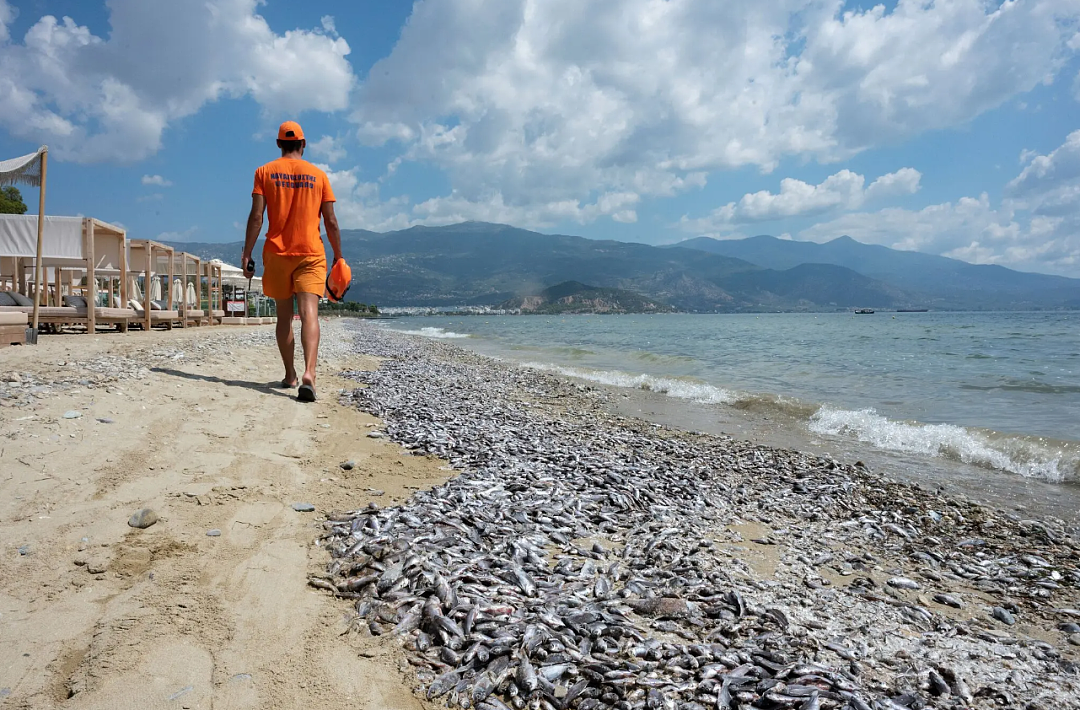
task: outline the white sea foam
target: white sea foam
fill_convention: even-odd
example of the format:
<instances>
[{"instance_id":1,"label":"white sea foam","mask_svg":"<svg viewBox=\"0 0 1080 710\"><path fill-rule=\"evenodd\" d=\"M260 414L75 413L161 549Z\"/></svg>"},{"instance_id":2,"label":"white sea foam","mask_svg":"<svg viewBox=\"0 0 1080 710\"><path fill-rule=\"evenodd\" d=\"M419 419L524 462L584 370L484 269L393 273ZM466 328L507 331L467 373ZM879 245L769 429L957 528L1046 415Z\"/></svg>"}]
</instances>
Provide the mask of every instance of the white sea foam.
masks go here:
<instances>
[{"instance_id":1,"label":"white sea foam","mask_svg":"<svg viewBox=\"0 0 1080 710\"><path fill-rule=\"evenodd\" d=\"M435 327L424 327L418 330L398 330L394 329L396 332L408 335L414 335L432 338L443 339L454 339L467 338L471 337L470 335L447 331L441 328Z\"/></svg>"},{"instance_id":2,"label":"white sea foam","mask_svg":"<svg viewBox=\"0 0 1080 710\"><path fill-rule=\"evenodd\" d=\"M657 377L645 374L634 374L618 371L594 370L568 367L536 362L526 362L522 366L595 382L606 385L626 388L639 389L657 392L672 397L710 404L733 404L739 399L734 393L708 384L671 378Z\"/></svg>"},{"instance_id":3,"label":"white sea foam","mask_svg":"<svg viewBox=\"0 0 1080 710\"><path fill-rule=\"evenodd\" d=\"M823 406L810 418L809 429L820 434L854 436L860 441L883 449L946 458L970 464L1009 472L1032 478L1058 483L1076 478L1076 461L1055 447L1042 444L1030 438L994 434L948 424L923 424L891 420L879 414L873 409L847 410Z\"/></svg>"}]
</instances>

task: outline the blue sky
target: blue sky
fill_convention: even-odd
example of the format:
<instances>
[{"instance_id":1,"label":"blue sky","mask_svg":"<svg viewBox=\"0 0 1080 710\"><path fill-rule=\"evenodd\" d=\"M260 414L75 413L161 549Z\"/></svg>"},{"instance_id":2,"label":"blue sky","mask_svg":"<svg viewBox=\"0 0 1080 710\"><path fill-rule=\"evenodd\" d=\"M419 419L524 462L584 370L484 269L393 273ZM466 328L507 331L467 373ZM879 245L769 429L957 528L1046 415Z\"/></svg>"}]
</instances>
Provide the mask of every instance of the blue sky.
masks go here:
<instances>
[{"instance_id":1,"label":"blue sky","mask_svg":"<svg viewBox=\"0 0 1080 710\"><path fill-rule=\"evenodd\" d=\"M283 3L278 0L107 0L0 0L0 159L50 146L49 213L88 215L125 225L132 236L202 241L241 240L254 167L275 157L274 131L283 119L299 119L309 139L308 158L325 168L334 184L342 226L380 231L477 219L554 232L660 244L700 235L730 238L766 233L822 242L846 233L861 241L1080 278L1080 0L950 1L873 4L776 0L716 2L712 0L447 0Z\"/></svg>"}]
</instances>

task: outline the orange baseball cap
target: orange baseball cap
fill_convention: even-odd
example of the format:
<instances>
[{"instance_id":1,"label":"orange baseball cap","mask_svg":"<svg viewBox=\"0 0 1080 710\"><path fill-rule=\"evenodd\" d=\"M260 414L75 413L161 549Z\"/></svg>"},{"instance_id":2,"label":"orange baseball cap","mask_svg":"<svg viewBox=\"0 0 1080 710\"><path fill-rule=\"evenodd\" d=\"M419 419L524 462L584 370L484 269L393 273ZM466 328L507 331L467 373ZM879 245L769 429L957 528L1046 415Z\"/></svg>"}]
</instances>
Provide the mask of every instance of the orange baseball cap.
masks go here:
<instances>
[{"instance_id":1,"label":"orange baseball cap","mask_svg":"<svg viewBox=\"0 0 1080 710\"><path fill-rule=\"evenodd\" d=\"M304 140L304 134L300 125L294 121L286 121L279 126L278 140Z\"/></svg>"},{"instance_id":2,"label":"orange baseball cap","mask_svg":"<svg viewBox=\"0 0 1080 710\"><path fill-rule=\"evenodd\" d=\"M343 300L351 286L351 270L343 258L334 262L328 274L326 281L326 290L328 298L334 302L339 302Z\"/></svg>"}]
</instances>

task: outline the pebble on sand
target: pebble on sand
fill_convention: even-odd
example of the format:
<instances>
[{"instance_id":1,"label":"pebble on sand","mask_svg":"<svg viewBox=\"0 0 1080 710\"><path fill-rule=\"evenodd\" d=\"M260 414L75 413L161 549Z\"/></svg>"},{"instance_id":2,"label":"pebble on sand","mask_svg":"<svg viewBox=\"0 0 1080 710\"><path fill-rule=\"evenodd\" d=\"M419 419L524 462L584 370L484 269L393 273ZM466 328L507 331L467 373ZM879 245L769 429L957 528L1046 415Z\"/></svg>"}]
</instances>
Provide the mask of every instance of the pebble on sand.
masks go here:
<instances>
[{"instance_id":1,"label":"pebble on sand","mask_svg":"<svg viewBox=\"0 0 1080 710\"><path fill-rule=\"evenodd\" d=\"M129 518L128 525L133 528L142 529L148 528L158 522L159 518L156 512L149 508L145 508L137 511Z\"/></svg>"},{"instance_id":2,"label":"pebble on sand","mask_svg":"<svg viewBox=\"0 0 1080 710\"><path fill-rule=\"evenodd\" d=\"M315 510L315 506L309 503L298 502L292 504L292 510L299 512L312 512Z\"/></svg>"},{"instance_id":3,"label":"pebble on sand","mask_svg":"<svg viewBox=\"0 0 1080 710\"><path fill-rule=\"evenodd\" d=\"M211 529L206 532L206 535L212 537L216 537L221 535L221 530L219 529Z\"/></svg>"},{"instance_id":4,"label":"pebble on sand","mask_svg":"<svg viewBox=\"0 0 1080 710\"><path fill-rule=\"evenodd\" d=\"M68 419L72 419L79 418L82 416L81 412L74 410L69 410L63 414L63 418Z\"/></svg>"},{"instance_id":5,"label":"pebble on sand","mask_svg":"<svg viewBox=\"0 0 1080 710\"><path fill-rule=\"evenodd\" d=\"M385 438L385 433L378 431L371 431L366 435L370 438Z\"/></svg>"},{"instance_id":6,"label":"pebble on sand","mask_svg":"<svg viewBox=\"0 0 1080 710\"><path fill-rule=\"evenodd\" d=\"M1014 615L1007 610L1001 607L993 607L991 615L994 618L1009 626L1014 625L1016 622Z\"/></svg>"},{"instance_id":7,"label":"pebble on sand","mask_svg":"<svg viewBox=\"0 0 1080 710\"><path fill-rule=\"evenodd\" d=\"M340 468L345 471L352 470L355 466L355 462L351 460L340 463Z\"/></svg>"},{"instance_id":8,"label":"pebble on sand","mask_svg":"<svg viewBox=\"0 0 1080 710\"><path fill-rule=\"evenodd\" d=\"M101 417L96 419L99 423L108 424L113 424L114 420L110 418L106 417Z\"/></svg>"}]
</instances>

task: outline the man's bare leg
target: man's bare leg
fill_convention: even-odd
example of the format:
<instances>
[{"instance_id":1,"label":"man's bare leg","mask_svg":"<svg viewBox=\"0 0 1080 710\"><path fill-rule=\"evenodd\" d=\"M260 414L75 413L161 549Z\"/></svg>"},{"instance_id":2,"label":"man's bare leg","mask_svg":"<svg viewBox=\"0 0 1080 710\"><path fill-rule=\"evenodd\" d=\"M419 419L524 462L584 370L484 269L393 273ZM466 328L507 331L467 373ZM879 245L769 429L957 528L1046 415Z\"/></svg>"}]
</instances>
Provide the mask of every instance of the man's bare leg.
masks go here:
<instances>
[{"instance_id":1,"label":"man's bare leg","mask_svg":"<svg viewBox=\"0 0 1080 710\"><path fill-rule=\"evenodd\" d=\"M305 369L302 379L302 384L315 385L317 360L320 335L320 328L318 318L318 306L319 296L312 293L297 293L296 297L302 324L301 329L301 342L304 353Z\"/></svg>"},{"instance_id":2,"label":"man's bare leg","mask_svg":"<svg viewBox=\"0 0 1080 710\"><path fill-rule=\"evenodd\" d=\"M293 333L292 324L294 312L293 305L293 298L284 299L275 299L277 312L276 339L285 370L285 378L283 382L289 386L297 386L297 375L294 362L295 339Z\"/></svg>"}]
</instances>

